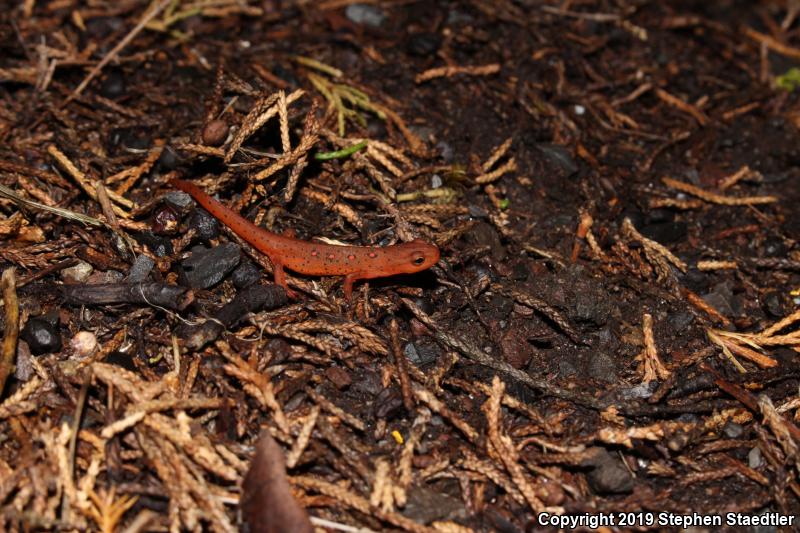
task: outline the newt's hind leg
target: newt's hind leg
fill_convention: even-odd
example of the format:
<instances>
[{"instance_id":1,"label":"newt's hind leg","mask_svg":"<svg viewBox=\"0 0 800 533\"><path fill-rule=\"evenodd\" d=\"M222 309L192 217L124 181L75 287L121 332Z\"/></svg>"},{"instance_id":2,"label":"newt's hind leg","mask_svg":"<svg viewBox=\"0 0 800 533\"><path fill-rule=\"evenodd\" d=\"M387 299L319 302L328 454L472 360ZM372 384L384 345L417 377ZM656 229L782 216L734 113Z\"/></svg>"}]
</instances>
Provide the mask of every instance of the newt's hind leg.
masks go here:
<instances>
[{"instance_id":1,"label":"newt's hind leg","mask_svg":"<svg viewBox=\"0 0 800 533\"><path fill-rule=\"evenodd\" d=\"M345 297L349 304L352 300L352 294L353 284L357 281L363 279L367 279L369 276L365 276L363 272L356 272L347 275L344 280L343 288Z\"/></svg>"},{"instance_id":2,"label":"newt's hind leg","mask_svg":"<svg viewBox=\"0 0 800 533\"><path fill-rule=\"evenodd\" d=\"M299 294L293 290L289 288L286 279L286 275L282 263L277 262L273 262L274 276L274 283L284 288L288 297L291 299L299 299Z\"/></svg>"}]
</instances>

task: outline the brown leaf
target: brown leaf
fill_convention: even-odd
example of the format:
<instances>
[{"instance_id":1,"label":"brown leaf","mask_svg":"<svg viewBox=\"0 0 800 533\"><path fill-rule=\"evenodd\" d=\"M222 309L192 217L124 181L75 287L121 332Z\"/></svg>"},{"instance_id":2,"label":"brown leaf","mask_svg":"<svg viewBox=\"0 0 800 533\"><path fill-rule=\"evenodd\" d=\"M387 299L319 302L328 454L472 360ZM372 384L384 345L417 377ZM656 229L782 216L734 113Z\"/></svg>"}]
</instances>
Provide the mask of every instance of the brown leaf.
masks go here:
<instances>
[{"instance_id":1,"label":"brown leaf","mask_svg":"<svg viewBox=\"0 0 800 533\"><path fill-rule=\"evenodd\" d=\"M263 431L259 439L250 468L244 480L242 496L240 503L244 522L248 525L250 533L280 533L284 532L313 533L313 528L306 512L297 502L292 495L286 474L283 451L267 431Z\"/></svg>"}]
</instances>

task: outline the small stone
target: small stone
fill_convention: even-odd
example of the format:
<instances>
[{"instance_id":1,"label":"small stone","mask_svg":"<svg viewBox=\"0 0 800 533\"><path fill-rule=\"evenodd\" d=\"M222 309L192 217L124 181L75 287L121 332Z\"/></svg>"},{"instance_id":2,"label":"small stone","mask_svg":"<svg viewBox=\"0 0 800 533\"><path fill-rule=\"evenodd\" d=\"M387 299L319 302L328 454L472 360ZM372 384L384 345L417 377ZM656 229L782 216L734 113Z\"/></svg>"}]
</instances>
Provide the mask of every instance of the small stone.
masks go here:
<instances>
[{"instance_id":1,"label":"small stone","mask_svg":"<svg viewBox=\"0 0 800 533\"><path fill-rule=\"evenodd\" d=\"M269 361L271 365L283 363L291 357L292 353L291 346L284 339L276 338L269 341L266 346L267 351L272 355Z\"/></svg>"},{"instance_id":2,"label":"small stone","mask_svg":"<svg viewBox=\"0 0 800 533\"><path fill-rule=\"evenodd\" d=\"M736 317L740 315L741 306L734 294L733 295L732 284L726 281L724 281L714 286L709 293L702 296L703 300L723 315L727 317Z\"/></svg>"},{"instance_id":3,"label":"small stone","mask_svg":"<svg viewBox=\"0 0 800 533\"><path fill-rule=\"evenodd\" d=\"M181 265L183 269L180 277L183 284L195 289L207 289L222 281L239 263L241 258L241 250L239 246L233 243L226 243L213 248L193 247L190 256L182 261Z\"/></svg>"},{"instance_id":4,"label":"small stone","mask_svg":"<svg viewBox=\"0 0 800 533\"><path fill-rule=\"evenodd\" d=\"M777 291L773 291L766 294L763 299L764 308L773 318L782 318L786 313L780 293Z\"/></svg>"},{"instance_id":5,"label":"small stone","mask_svg":"<svg viewBox=\"0 0 800 533\"><path fill-rule=\"evenodd\" d=\"M436 520L451 520L466 519L468 515L467 509L461 500L452 496L438 492L424 485L413 485L408 492L408 501L403 511L403 515L417 522L426 524Z\"/></svg>"},{"instance_id":6,"label":"small stone","mask_svg":"<svg viewBox=\"0 0 800 533\"><path fill-rule=\"evenodd\" d=\"M21 338L26 341L32 354L39 355L58 352L62 346L62 342L57 325L51 321L41 317L36 317L28 320L20 335Z\"/></svg>"},{"instance_id":7,"label":"small stone","mask_svg":"<svg viewBox=\"0 0 800 533\"><path fill-rule=\"evenodd\" d=\"M340 390L346 389L352 382L352 378L348 372L340 367L332 366L326 369L325 372L326 377Z\"/></svg>"},{"instance_id":8,"label":"small stone","mask_svg":"<svg viewBox=\"0 0 800 533\"><path fill-rule=\"evenodd\" d=\"M514 327L505 331L500 339L500 346L503 358L508 364L517 369L523 369L527 366L531 359L534 351L528 342L524 331L519 328Z\"/></svg>"},{"instance_id":9,"label":"small stone","mask_svg":"<svg viewBox=\"0 0 800 533\"><path fill-rule=\"evenodd\" d=\"M93 268L88 262L81 261L73 267L66 268L62 270L60 275L65 282L72 283L86 283L93 270Z\"/></svg>"},{"instance_id":10,"label":"small stone","mask_svg":"<svg viewBox=\"0 0 800 533\"><path fill-rule=\"evenodd\" d=\"M360 24L377 28L381 26L386 18L385 14L381 8L373 5L365 4L349 4L345 10L345 16L352 22L356 24Z\"/></svg>"},{"instance_id":11,"label":"small stone","mask_svg":"<svg viewBox=\"0 0 800 533\"><path fill-rule=\"evenodd\" d=\"M723 432L727 438L732 439L738 439L743 435L744 431L743 427L739 424L730 421L723 427Z\"/></svg>"},{"instance_id":12,"label":"small stone","mask_svg":"<svg viewBox=\"0 0 800 533\"><path fill-rule=\"evenodd\" d=\"M679 277L679 281L689 289L697 294L705 292L709 286L709 276L704 272L696 268L692 267L687 270L687 272Z\"/></svg>"},{"instance_id":13,"label":"small stone","mask_svg":"<svg viewBox=\"0 0 800 533\"><path fill-rule=\"evenodd\" d=\"M220 224L218 220L212 216L206 211L202 209L196 209L192 214L189 220L189 227L197 232L198 236L201 240L207 241L218 237L220 233Z\"/></svg>"},{"instance_id":14,"label":"small stone","mask_svg":"<svg viewBox=\"0 0 800 533\"><path fill-rule=\"evenodd\" d=\"M783 239L775 237L768 237L764 242L764 256L769 257L781 257L786 255L787 249Z\"/></svg>"},{"instance_id":15,"label":"small stone","mask_svg":"<svg viewBox=\"0 0 800 533\"><path fill-rule=\"evenodd\" d=\"M163 150L157 162L159 170L164 171L170 171L175 170L179 166L180 162L180 158L174 150L170 146L166 146Z\"/></svg>"},{"instance_id":16,"label":"small stone","mask_svg":"<svg viewBox=\"0 0 800 533\"><path fill-rule=\"evenodd\" d=\"M443 181L440 175L436 174L433 174L431 178L431 188L434 189L439 188L443 185Z\"/></svg>"},{"instance_id":17,"label":"small stone","mask_svg":"<svg viewBox=\"0 0 800 533\"><path fill-rule=\"evenodd\" d=\"M599 494L613 494L630 493L633 489L633 479L630 473L621 460L610 454L605 448L595 447L590 450L595 453L583 466L591 466L591 470L588 472L587 479L592 489Z\"/></svg>"},{"instance_id":18,"label":"small stone","mask_svg":"<svg viewBox=\"0 0 800 533\"><path fill-rule=\"evenodd\" d=\"M188 194L182 191L175 191L171 191L167 193L163 197L165 201L175 206L180 209L184 209L193 204L193 198Z\"/></svg>"},{"instance_id":19,"label":"small stone","mask_svg":"<svg viewBox=\"0 0 800 533\"><path fill-rule=\"evenodd\" d=\"M230 128L227 122L221 119L215 119L207 123L202 132L202 139L204 145L211 146L220 146L227 140Z\"/></svg>"},{"instance_id":20,"label":"small stone","mask_svg":"<svg viewBox=\"0 0 800 533\"><path fill-rule=\"evenodd\" d=\"M653 393L657 385L655 382L645 382L629 388L622 388L620 391L621 398L625 400L633 400L649 398Z\"/></svg>"},{"instance_id":21,"label":"small stone","mask_svg":"<svg viewBox=\"0 0 800 533\"><path fill-rule=\"evenodd\" d=\"M136 257L136 258L128 273L127 281L131 283L139 283L145 281L155 265L155 261L148 256L141 254Z\"/></svg>"},{"instance_id":22,"label":"small stone","mask_svg":"<svg viewBox=\"0 0 800 533\"><path fill-rule=\"evenodd\" d=\"M394 387L390 387L382 390L377 396L373 407L374 413L376 419L389 419L398 414L403 407L402 395L398 389Z\"/></svg>"},{"instance_id":23,"label":"small stone","mask_svg":"<svg viewBox=\"0 0 800 533\"><path fill-rule=\"evenodd\" d=\"M124 95L127 90L124 75L118 70L110 70L107 74L100 87L99 92L103 97L111 99L117 98Z\"/></svg>"},{"instance_id":24,"label":"small stone","mask_svg":"<svg viewBox=\"0 0 800 533\"><path fill-rule=\"evenodd\" d=\"M406 358L411 362L416 365L421 365L421 360L414 343L407 343L403 350Z\"/></svg>"},{"instance_id":25,"label":"small stone","mask_svg":"<svg viewBox=\"0 0 800 533\"><path fill-rule=\"evenodd\" d=\"M246 259L240 263L238 267L231 273L231 280L237 289L242 289L250 286L256 283L261 278L262 270L250 260Z\"/></svg>"},{"instance_id":26,"label":"small stone","mask_svg":"<svg viewBox=\"0 0 800 533\"><path fill-rule=\"evenodd\" d=\"M670 325L680 336L685 330L694 320L694 315L685 311L676 311L668 315L667 319Z\"/></svg>"},{"instance_id":27,"label":"small stone","mask_svg":"<svg viewBox=\"0 0 800 533\"><path fill-rule=\"evenodd\" d=\"M579 168L570 151L564 146L553 144L538 144L536 147L550 162L560 168L564 173L566 177L570 177L578 172Z\"/></svg>"},{"instance_id":28,"label":"small stone","mask_svg":"<svg viewBox=\"0 0 800 533\"><path fill-rule=\"evenodd\" d=\"M419 356L419 361L418 366L424 366L432 364L436 362L441 354L441 350L438 345L434 343L421 342L416 344L417 352Z\"/></svg>"},{"instance_id":29,"label":"small stone","mask_svg":"<svg viewBox=\"0 0 800 533\"><path fill-rule=\"evenodd\" d=\"M764 463L763 457L760 448L754 447L749 451L748 456L748 464L750 468L756 469L760 468Z\"/></svg>"},{"instance_id":30,"label":"small stone","mask_svg":"<svg viewBox=\"0 0 800 533\"><path fill-rule=\"evenodd\" d=\"M70 347L75 354L80 359L86 358L94 353L98 346L98 341L95 335L88 331L80 331L70 340Z\"/></svg>"}]
</instances>

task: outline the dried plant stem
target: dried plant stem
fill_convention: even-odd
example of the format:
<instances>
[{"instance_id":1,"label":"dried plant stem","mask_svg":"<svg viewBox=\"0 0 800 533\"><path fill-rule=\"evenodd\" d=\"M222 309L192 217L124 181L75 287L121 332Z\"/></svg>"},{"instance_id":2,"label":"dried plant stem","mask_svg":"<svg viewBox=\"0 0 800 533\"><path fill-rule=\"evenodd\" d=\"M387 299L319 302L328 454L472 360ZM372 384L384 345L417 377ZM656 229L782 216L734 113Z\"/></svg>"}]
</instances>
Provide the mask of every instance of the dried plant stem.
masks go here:
<instances>
[{"instance_id":1,"label":"dried plant stem","mask_svg":"<svg viewBox=\"0 0 800 533\"><path fill-rule=\"evenodd\" d=\"M693 185L670 178L664 177L661 181L667 186L698 197L706 202L730 206L753 205L778 202L778 198L773 196L766 196L744 197L739 198L726 196L707 191Z\"/></svg>"},{"instance_id":2,"label":"dried plant stem","mask_svg":"<svg viewBox=\"0 0 800 533\"><path fill-rule=\"evenodd\" d=\"M17 343L19 331L19 308L16 290L16 280L14 266L5 270L0 278L0 283L4 305L4 330L5 330L0 357L0 394L1 396L5 383L13 368L17 347Z\"/></svg>"}]
</instances>

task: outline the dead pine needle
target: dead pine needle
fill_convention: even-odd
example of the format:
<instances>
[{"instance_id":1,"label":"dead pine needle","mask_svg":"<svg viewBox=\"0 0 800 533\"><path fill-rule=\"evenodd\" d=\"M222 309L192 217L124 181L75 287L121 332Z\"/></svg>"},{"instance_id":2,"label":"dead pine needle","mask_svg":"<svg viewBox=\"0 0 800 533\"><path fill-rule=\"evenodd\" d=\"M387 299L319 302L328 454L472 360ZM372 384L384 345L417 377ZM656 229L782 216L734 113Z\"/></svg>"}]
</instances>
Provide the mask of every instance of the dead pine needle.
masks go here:
<instances>
[{"instance_id":1,"label":"dead pine needle","mask_svg":"<svg viewBox=\"0 0 800 533\"><path fill-rule=\"evenodd\" d=\"M643 363L643 382L646 383L656 380L666 380L672 374L663 364L658 355L653 332L653 325L652 316L648 313L644 313L642 322L644 346L643 350L638 357Z\"/></svg>"},{"instance_id":2,"label":"dead pine needle","mask_svg":"<svg viewBox=\"0 0 800 533\"><path fill-rule=\"evenodd\" d=\"M765 204L777 202L779 198L772 196L736 197L731 197L722 195L708 191L696 186L667 177L663 177L662 182L667 186L695 196L709 203L732 206Z\"/></svg>"},{"instance_id":3,"label":"dead pine needle","mask_svg":"<svg viewBox=\"0 0 800 533\"><path fill-rule=\"evenodd\" d=\"M19 307L16 289L16 282L15 269L12 267L5 270L0 278L0 287L4 304L4 336L2 346L2 353L0 353L0 395L1 397L7 379L13 369L17 346L19 331Z\"/></svg>"},{"instance_id":4,"label":"dead pine needle","mask_svg":"<svg viewBox=\"0 0 800 533\"><path fill-rule=\"evenodd\" d=\"M415 83L421 83L442 77L452 77L457 75L478 76L486 76L499 72L501 67L500 64L495 63L479 66L449 66L439 67L427 70L417 75L415 79Z\"/></svg>"}]
</instances>

